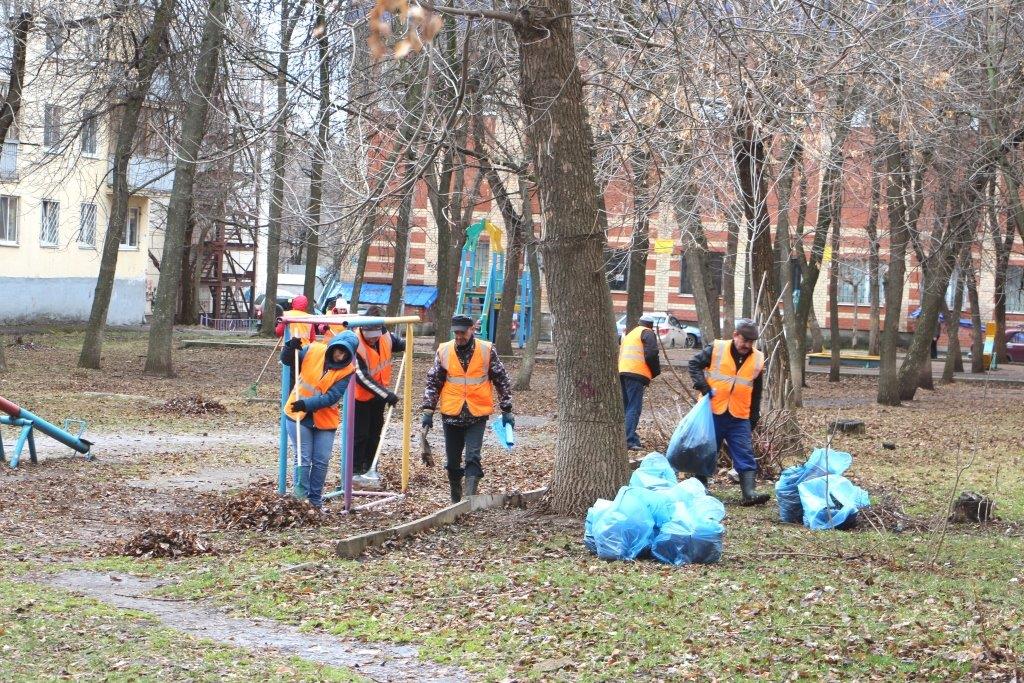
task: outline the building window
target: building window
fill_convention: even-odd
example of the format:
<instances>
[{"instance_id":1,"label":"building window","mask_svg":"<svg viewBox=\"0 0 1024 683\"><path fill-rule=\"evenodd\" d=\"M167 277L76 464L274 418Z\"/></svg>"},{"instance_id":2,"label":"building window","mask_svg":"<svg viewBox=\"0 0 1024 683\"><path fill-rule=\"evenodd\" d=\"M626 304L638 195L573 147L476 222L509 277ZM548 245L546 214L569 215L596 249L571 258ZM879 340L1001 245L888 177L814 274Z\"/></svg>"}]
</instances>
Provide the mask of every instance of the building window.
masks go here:
<instances>
[{"instance_id":1,"label":"building window","mask_svg":"<svg viewBox=\"0 0 1024 683\"><path fill-rule=\"evenodd\" d=\"M44 108L44 147L52 149L56 147L59 143L61 138L61 107L47 103Z\"/></svg>"},{"instance_id":2,"label":"building window","mask_svg":"<svg viewBox=\"0 0 1024 683\"><path fill-rule=\"evenodd\" d=\"M41 220L40 243L46 246L57 246L59 238L59 219L60 207L59 202L47 200L42 200Z\"/></svg>"},{"instance_id":3,"label":"building window","mask_svg":"<svg viewBox=\"0 0 1024 683\"><path fill-rule=\"evenodd\" d=\"M626 291L628 282L629 258L630 253L628 248L626 249L605 249L605 269L610 291Z\"/></svg>"},{"instance_id":4,"label":"building window","mask_svg":"<svg viewBox=\"0 0 1024 683\"><path fill-rule=\"evenodd\" d=\"M85 246L95 246L97 218L97 207L95 203L82 203L80 206L80 219L79 244Z\"/></svg>"},{"instance_id":5,"label":"building window","mask_svg":"<svg viewBox=\"0 0 1024 683\"><path fill-rule=\"evenodd\" d=\"M1024 313L1024 266L1019 266L1011 265L1007 267L1005 289L1006 311L1013 313Z\"/></svg>"},{"instance_id":6,"label":"building window","mask_svg":"<svg viewBox=\"0 0 1024 683\"><path fill-rule=\"evenodd\" d=\"M858 261L838 261L838 303L850 305L870 305L870 280L867 263ZM880 263L879 272L879 296L880 300L884 299L884 280L885 269Z\"/></svg>"},{"instance_id":7,"label":"building window","mask_svg":"<svg viewBox=\"0 0 1024 683\"><path fill-rule=\"evenodd\" d=\"M138 248L140 216L140 209L134 207L129 208L127 220L120 243L120 247L131 249Z\"/></svg>"},{"instance_id":8,"label":"building window","mask_svg":"<svg viewBox=\"0 0 1024 683\"><path fill-rule=\"evenodd\" d=\"M89 112L84 115L81 132L81 151L87 155L96 155L98 147L98 117Z\"/></svg>"},{"instance_id":9,"label":"building window","mask_svg":"<svg viewBox=\"0 0 1024 683\"><path fill-rule=\"evenodd\" d=\"M18 243L18 198L14 196L0 195L0 242L13 243Z\"/></svg>"},{"instance_id":10,"label":"building window","mask_svg":"<svg viewBox=\"0 0 1024 683\"><path fill-rule=\"evenodd\" d=\"M712 275L713 282L715 283L715 290L717 295L721 296L724 277L724 253L716 252L707 252L708 260ZM679 293L685 295L692 295L694 292L694 287L688 271L685 255L681 256L681 264Z\"/></svg>"}]
</instances>

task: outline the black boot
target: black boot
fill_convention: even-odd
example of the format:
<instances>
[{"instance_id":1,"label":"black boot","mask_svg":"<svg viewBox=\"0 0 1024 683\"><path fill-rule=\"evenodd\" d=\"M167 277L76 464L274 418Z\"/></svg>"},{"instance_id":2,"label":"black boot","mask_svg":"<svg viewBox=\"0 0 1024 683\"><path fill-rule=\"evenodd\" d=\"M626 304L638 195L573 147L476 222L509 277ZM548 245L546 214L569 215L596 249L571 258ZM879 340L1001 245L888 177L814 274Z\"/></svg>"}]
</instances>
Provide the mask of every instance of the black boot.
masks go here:
<instances>
[{"instance_id":1,"label":"black boot","mask_svg":"<svg viewBox=\"0 0 1024 683\"><path fill-rule=\"evenodd\" d=\"M466 484L466 494L467 498L472 496L477 495L477 490L479 479L479 477L475 476L469 476L467 475L465 480Z\"/></svg>"},{"instance_id":2,"label":"black boot","mask_svg":"<svg viewBox=\"0 0 1024 683\"><path fill-rule=\"evenodd\" d=\"M692 475L696 479L707 489L709 488L709 479L707 476L699 475Z\"/></svg>"},{"instance_id":3,"label":"black boot","mask_svg":"<svg viewBox=\"0 0 1024 683\"><path fill-rule=\"evenodd\" d=\"M751 470L739 472L740 483L742 494L742 506L764 505L770 498L769 494L761 493L757 493L755 489L756 471Z\"/></svg>"},{"instance_id":4,"label":"black boot","mask_svg":"<svg viewBox=\"0 0 1024 683\"><path fill-rule=\"evenodd\" d=\"M449 479L451 498L452 503L458 503L462 498L462 478L460 475L456 475L449 473L448 477Z\"/></svg>"}]
</instances>

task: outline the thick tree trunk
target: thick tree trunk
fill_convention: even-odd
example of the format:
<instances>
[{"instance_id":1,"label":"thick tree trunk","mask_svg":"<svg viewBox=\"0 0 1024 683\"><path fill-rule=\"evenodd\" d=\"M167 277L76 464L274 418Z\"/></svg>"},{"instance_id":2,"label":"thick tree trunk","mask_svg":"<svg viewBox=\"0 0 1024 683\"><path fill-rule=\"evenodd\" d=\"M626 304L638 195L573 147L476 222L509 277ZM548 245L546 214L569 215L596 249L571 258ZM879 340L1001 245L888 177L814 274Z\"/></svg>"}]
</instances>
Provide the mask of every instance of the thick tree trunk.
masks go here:
<instances>
[{"instance_id":1,"label":"thick tree trunk","mask_svg":"<svg viewBox=\"0 0 1024 683\"><path fill-rule=\"evenodd\" d=\"M886 167L888 174L887 197L887 208L890 229L889 250L889 262L885 280L885 293L886 307L884 327L881 335L879 351L880 358L877 402L883 405L900 406L899 380L897 364L897 344L899 337L899 326L904 286L907 246L909 241L908 210L904 197L909 171L906 154L894 135L887 134Z\"/></svg>"},{"instance_id":2,"label":"thick tree trunk","mask_svg":"<svg viewBox=\"0 0 1024 683\"><path fill-rule=\"evenodd\" d=\"M120 242L127 222L129 193L128 170L141 111L149 91L153 76L162 59L162 47L167 36L169 26L175 15L176 0L162 0L155 12L150 31L143 42L133 80L134 85L125 98L118 121L112 172L112 194L110 214L104 240L99 269L90 315L78 364L82 368L100 369L103 336L113 290Z\"/></svg>"},{"instance_id":3,"label":"thick tree trunk","mask_svg":"<svg viewBox=\"0 0 1024 683\"><path fill-rule=\"evenodd\" d=\"M541 195L544 267L555 326L576 332L559 336L557 351L558 434L550 498L554 511L564 514L582 515L597 498L610 498L629 477L624 435L624 411L617 373L617 346L611 297L603 266L606 243L598 211L598 187L593 174L593 138L584 103L583 85L574 48L572 22L573 8L569 0L541 0L520 9L513 27L520 46L521 96Z\"/></svg>"},{"instance_id":4,"label":"thick tree trunk","mask_svg":"<svg viewBox=\"0 0 1024 683\"><path fill-rule=\"evenodd\" d=\"M880 215L881 189L881 174L874 159L872 165L871 188L871 202L866 230L869 241L868 272L869 280L869 303L870 307L869 320L868 347L867 351L869 355L878 355L879 351L880 325L880 242L878 234L878 220Z\"/></svg>"},{"instance_id":5,"label":"thick tree trunk","mask_svg":"<svg viewBox=\"0 0 1024 683\"><path fill-rule=\"evenodd\" d=\"M174 182L169 203L164 252L160 281L155 295L145 370L147 374L173 376L172 344L175 301L181 274L181 253L200 150L205 131L210 98L216 79L228 8L228 0L210 0L201 40L194 78L195 90L187 106L182 127L181 142L178 147Z\"/></svg>"},{"instance_id":6,"label":"thick tree trunk","mask_svg":"<svg viewBox=\"0 0 1024 683\"><path fill-rule=\"evenodd\" d=\"M726 248L723 260L722 307L722 338L731 339L734 329L735 319L735 278L738 248L739 224L732 216L726 218L727 233Z\"/></svg>"}]
</instances>

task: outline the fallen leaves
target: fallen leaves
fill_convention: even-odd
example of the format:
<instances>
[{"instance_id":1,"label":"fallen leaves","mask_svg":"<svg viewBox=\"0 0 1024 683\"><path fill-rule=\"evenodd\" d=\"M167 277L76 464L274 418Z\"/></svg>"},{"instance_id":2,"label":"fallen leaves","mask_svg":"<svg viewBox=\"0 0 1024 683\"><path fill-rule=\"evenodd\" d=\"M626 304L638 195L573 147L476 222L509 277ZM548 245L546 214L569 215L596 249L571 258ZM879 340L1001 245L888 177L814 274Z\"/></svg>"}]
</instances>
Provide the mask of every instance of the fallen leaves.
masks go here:
<instances>
[{"instance_id":1,"label":"fallen leaves","mask_svg":"<svg viewBox=\"0 0 1024 683\"><path fill-rule=\"evenodd\" d=\"M126 541L117 542L110 548L111 554L121 555L145 559L156 558L166 558L173 559L213 553L213 546L211 542L194 532L180 529L156 530L148 529Z\"/></svg>"},{"instance_id":2,"label":"fallen leaves","mask_svg":"<svg viewBox=\"0 0 1024 683\"><path fill-rule=\"evenodd\" d=\"M227 412L225 406L221 403L215 400L205 400L202 395L195 395L173 398L165 402L160 408L161 411L173 413L181 415L194 415L223 414Z\"/></svg>"},{"instance_id":3,"label":"fallen leaves","mask_svg":"<svg viewBox=\"0 0 1024 683\"><path fill-rule=\"evenodd\" d=\"M216 522L225 530L252 529L263 531L274 529L282 529L318 526L322 523L322 514L306 501L278 494L270 482L262 481L252 485L228 499L217 516Z\"/></svg>"}]
</instances>

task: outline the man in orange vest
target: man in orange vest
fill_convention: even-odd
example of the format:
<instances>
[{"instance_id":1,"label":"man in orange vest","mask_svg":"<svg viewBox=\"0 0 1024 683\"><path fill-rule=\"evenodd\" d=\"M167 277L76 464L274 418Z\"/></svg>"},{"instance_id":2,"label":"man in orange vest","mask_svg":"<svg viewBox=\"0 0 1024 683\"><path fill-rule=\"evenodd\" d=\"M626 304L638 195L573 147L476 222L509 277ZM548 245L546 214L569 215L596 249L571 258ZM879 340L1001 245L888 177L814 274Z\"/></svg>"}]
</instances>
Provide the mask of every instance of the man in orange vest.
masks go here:
<instances>
[{"instance_id":1,"label":"man in orange vest","mask_svg":"<svg viewBox=\"0 0 1024 683\"><path fill-rule=\"evenodd\" d=\"M503 425L513 426L511 385L507 372L490 342L474 339L474 321L468 315L454 315L450 325L456 339L440 345L436 353L434 365L428 373L422 408L422 429L427 430L433 426L433 411L440 408L445 438L448 476L452 503L462 499L462 480L465 475L466 492L468 496L476 495L479 481L483 474L481 463L481 447L488 417L493 411L492 389L498 393ZM465 451L465 466L463 469L463 451Z\"/></svg>"},{"instance_id":2,"label":"man in orange vest","mask_svg":"<svg viewBox=\"0 0 1024 683\"><path fill-rule=\"evenodd\" d=\"M353 474L360 477L368 472L377 449L384 424L385 407L398 403L398 396L388 389L392 376L392 362L393 354L405 351L405 340L392 334L382 325L362 326L356 332L359 339L357 358L359 369L357 373L353 454ZM365 314L370 317L382 317L384 312L378 306L371 306ZM373 382L364 382L364 373Z\"/></svg>"},{"instance_id":3,"label":"man in orange vest","mask_svg":"<svg viewBox=\"0 0 1024 683\"><path fill-rule=\"evenodd\" d=\"M703 394L710 395L718 448L727 441L734 466L740 478L743 505L764 505L768 500L770 495L756 492L755 487L757 465L753 449L751 434L759 419L764 361L764 354L753 347L758 337L758 330L755 321L743 318L736 321L732 340L716 340L689 361L689 372L695 388Z\"/></svg>"},{"instance_id":4,"label":"man in orange vest","mask_svg":"<svg viewBox=\"0 0 1024 683\"><path fill-rule=\"evenodd\" d=\"M645 315L640 317L638 326L623 337L620 348L618 366L625 413L626 447L631 450L640 450L642 446L636 431L642 409L644 393L651 380L660 374L660 363L657 336L653 329L654 320L651 316Z\"/></svg>"}]
</instances>

